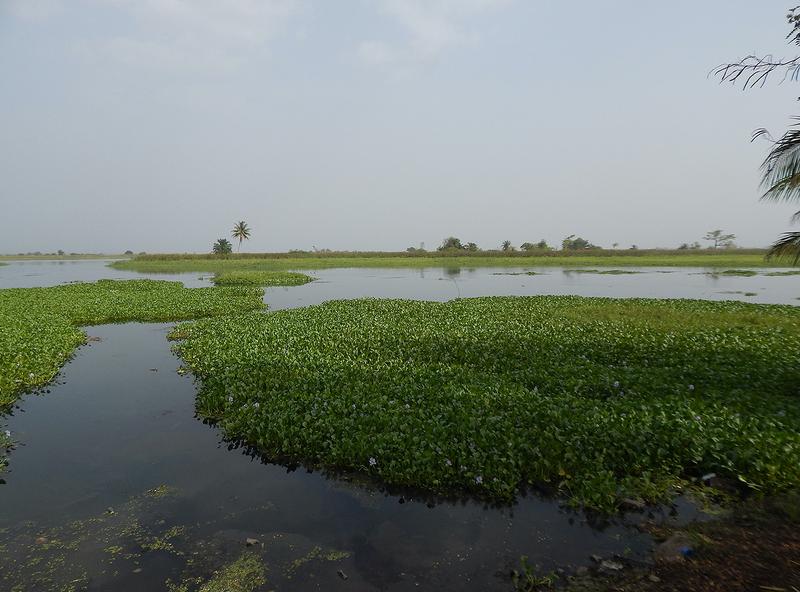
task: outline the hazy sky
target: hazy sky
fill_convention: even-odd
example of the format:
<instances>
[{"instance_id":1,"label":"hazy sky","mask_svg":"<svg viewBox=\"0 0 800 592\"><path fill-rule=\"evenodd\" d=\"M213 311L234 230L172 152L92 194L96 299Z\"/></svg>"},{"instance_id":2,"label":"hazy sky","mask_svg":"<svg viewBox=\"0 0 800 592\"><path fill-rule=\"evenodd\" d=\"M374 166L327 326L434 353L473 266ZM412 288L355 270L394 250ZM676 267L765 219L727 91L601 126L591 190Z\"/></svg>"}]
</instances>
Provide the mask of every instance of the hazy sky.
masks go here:
<instances>
[{"instance_id":1,"label":"hazy sky","mask_svg":"<svg viewBox=\"0 0 800 592\"><path fill-rule=\"evenodd\" d=\"M785 44L785 13L792 2L740 0L609 1L479 0L0 0L0 251L206 251L241 218L250 224L254 235L244 249L255 251L320 248L398 250L423 242L429 249L451 234L489 249L507 238L516 244L545 238L553 244L572 232L604 246L674 247L718 227L737 234L741 246L764 246L788 226L792 206L758 203L758 166L769 145L748 142L754 128L765 126L780 134L798 109L799 84L790 82L744 92L706 77L711 67L751 52L792 55L800 49Z\"/></svg>"}]
</instances>

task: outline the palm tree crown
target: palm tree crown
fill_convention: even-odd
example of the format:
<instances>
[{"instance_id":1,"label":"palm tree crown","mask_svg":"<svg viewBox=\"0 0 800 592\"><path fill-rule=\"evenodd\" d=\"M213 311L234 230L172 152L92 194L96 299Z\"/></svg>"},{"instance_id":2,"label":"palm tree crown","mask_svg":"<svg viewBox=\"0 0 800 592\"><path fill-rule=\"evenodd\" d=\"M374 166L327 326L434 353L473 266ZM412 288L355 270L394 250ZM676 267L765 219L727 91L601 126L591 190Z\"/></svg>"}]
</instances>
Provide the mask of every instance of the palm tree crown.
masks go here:
<instances>
[{"instance_id":1,"label":"palm tree crown","mask_svg":"<svg viewBox=\"0 0 800 592\"><path fill-rule=\"evenodd\" d=\"M765 191L760 199L770 201L800 201L800 124L796 124L776 141L762 164L763 175L761 184ZM793 256L796 264L800 258L800 232L786 232L771 246L769 256ZM754 139L761 136L769 137L768 131L761 129L754 134ZM800 220L800 210L792 218L793 222Z\"/></svg>"},{"instance_id":2,"label":"palm tree crown","mask_svg":"<svg viewBox=\"0 0 800 592\"><path fill-rule=\"evenodd\" d=\"M232 234L233 238L238 239L239 243L238 250L240 250L242 241L250 238L250 229L245 221L240 221L233 227Z\"/></svg>"}]
</instances>

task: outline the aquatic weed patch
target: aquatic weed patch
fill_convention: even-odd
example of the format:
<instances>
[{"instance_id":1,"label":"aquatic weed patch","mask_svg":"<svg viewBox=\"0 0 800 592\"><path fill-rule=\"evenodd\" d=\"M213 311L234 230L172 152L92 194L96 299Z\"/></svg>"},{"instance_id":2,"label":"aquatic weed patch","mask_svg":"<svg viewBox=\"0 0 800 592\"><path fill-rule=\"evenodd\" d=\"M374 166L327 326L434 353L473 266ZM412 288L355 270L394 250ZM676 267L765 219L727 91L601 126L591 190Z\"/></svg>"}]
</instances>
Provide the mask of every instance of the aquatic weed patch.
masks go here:
<instances>
[{"instance_id":1,"label":"aquatic weed patch","mask_svg":"<svg viewBox=\"0 0 800 592\"><path fill-rule=\"evenodd\" d=\"M8 463L7 455L13 446L13 442L11 432L7 430L2 430L0 433L0 472L2 472Z\"/></svg>"},{"instance_id":2,"label":"aquatic weed patch","mask_svg":"<svg viewBox=\"0 0 800 592\"><path fill-rule=\"evenodd\" d=\"M727 269L729 270L707 272L707 275L718 276L729 276L748 277L752 277L758 275L758 271L747 269Z\"/></svg>"},{"instance_id":3,"label":"aquatic weed patch","mask_svg":"<svg viewBox=\"0 0 800 592\"><path fill-rule=\"evenodd\" d=\"M178 327L180 354L202 384L196 401L199 414L215 420L227 436L253 445L266 457L367 473L389 484L415 486L442 493L465 490L494 499L512 500L523 486L547 484L585 506L609 510L623 497L662 498L677 481L713 471L760 492L778 490L800 484L800 407L798 402L800 311L792 307L729 302L629 300L551 296L477 298L441 303L393 300L338 301L301 309L206 320Z\"/></svg>"},{"instance_id":4,"label":"aquatic weed patch","mask_svg":"<svg viewBox=\"0 0 800 592\"><path fill-rule=\"evenodd\" d=\"M565 270L569 273L587 274L610 275L641 274L639 273L646 273L645 272L634 270L608 269L571 269L569 270Z\"/></svg>"},{"instance_id":5,"label":"aquatic weed patch","mask_svg":"<svg viewBox=\"0 0 800 592\"><path fill-rule=\"evenodd\" d=\"M43 288L0 289L0 408L8 407L22 393L45 385L53 379L62 365L86 339L79 326L133 321L162 322L229 314L263 308L262 291L256 288L186 288L179 282L144 280L117 281L103 280L94 283L81 283Z\"/></svg>"},{"instance_id":6,"label":"aquatic weed patch","mask_svg":"<svg viewBox=\"0 0 800 592\"><path fill-rule=\"evenodd\" d=\"M236 271L220 272L216 274L213 280L214 284L218 286L296 286L311 282L315 279L303 273L280 271L269 271L245 270L243 271Z\"/></svg>"}]
</instances>

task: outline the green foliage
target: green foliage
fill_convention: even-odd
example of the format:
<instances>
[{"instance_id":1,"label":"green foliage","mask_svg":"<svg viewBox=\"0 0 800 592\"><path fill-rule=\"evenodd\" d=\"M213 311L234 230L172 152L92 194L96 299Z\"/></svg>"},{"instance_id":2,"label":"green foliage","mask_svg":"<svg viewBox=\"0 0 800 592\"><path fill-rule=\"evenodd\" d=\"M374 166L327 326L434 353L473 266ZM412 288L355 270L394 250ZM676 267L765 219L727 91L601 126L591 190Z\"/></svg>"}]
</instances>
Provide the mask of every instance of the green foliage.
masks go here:
<instances>
[{"instance_id":1,"label":"green foliage","mask_svg":"<svg viewBox=\"0 0 800 592\"><path fill-rule=\"evenodd\" d=\"M575 235L569 235L562 240L562 250L567 251L575 251L599 249L601 248L580 237L576 237Z\"/></svg>"},{"instance_id":2,"label":"green foliage","mask_svg":"<svg viewBox=\"0 0 800 592\"><path fill-rule=\"evenodd\" d=\"M800 347L800 310L793 307L754 305L736 302L621 300L557 296L480 298L440 303L393 300L338 301L301 309L206 320L179 327L175 334L186 338L177 350L202 384L196 404L199 414L217 421L227 437L252 443L269 458L365 472L390 484L415 486L436 492L467 490L492 499L512 500L526 484L547 484L587 507L611 510L620 498L662 499L679 479L715 472L754 490L773 491L800 484L800 413L796 353Z\"/></svg>"},{"instance_id":3,"label":"green foliage","mask_svg":"<svg viewBox=\"0 0 800 592\"><path fill-rule=\"evenodd\" d=\"M239 249L241 249L241 244L243 240L247 240L250 238L251 230L245 221L240 221L234 225L234 227L231 233L233 238L238 239L239 243Z\"/></svg>"},{"instance_id":4,"label":"green foliage","mask_svg":"<svg viewBox=\"0 0 800 592\"><path fill-rule=\"evenodd\" d=\"M225 566L214 574L212 578L200 588L199 592L252 592L266 583L266 569L258 554L251 552L244 552L237 560Z\"/></svg>"},{"instance_id":5,"label":"green foliage","mask_svg":"<svg viewBox=\"0 0 800 592\"><path fill-rule=\"evenodd\" d=\"M230 242L225 238L219 238L214 244L212 250L214 254L221 255L226 255L232 253L232 246Z\"/></svg>"},{"instance_id":6,"label":"green foliage","mask_svg":"<svg viewBox=\"0 0 800 592\"><path fill-rule=\"evenodd\" d=\"M552 588L558 579L557 575L552 572L541 575L537 575L537 567L530 565L527 555L520 558L520 570L512 570L511 577L512 584L516 592L533 592L547 588Z\"/></svg>"},{"instance_id":7,"label":"green foliage","mask_svg":"<svg viewBox=\"0 0 800 592\"><path fill-rule=\"evenodd\" d=\"M775 262L767 262L764 250L742 250L668 251L640 250L544 251L528 252L518 251L505 253L462 250L436 251L435 253L421 251L396 253L373 252L289 253L239 254L228 256L179 254L145 255L132 259L113 262L111 268L149 273L212 272L239 270L286 270L360 267L413 268L460 267L526 267L552 266L575 267L604 266L611 267L635 266L728 268L733 267L776 267Z\"/></svg>"},{"instance_id":8,"label":"green foliage","mask_svg":"<svg viewBox=\"0 0 800 592\"><path fill-rule=\"evenodd\" d=\"M552 249L547 243L545 239L541 239L539 242L535 243L525 242L521 244L520 249L527 252L540 250L543 251L548 251Z\"/></svg>"},{"instance_id":9,"label":"green foliage","mask_svg":"<svg viewBox=\"0 0 800 592\"><path fill-rule=\"evenodd\" d=\"M465 249L460 239L456 237L451 236L443 240L442 244L438 247L438 251L456 250L460 250Z\"/></svg>"},{"instance_id":10,"label":"green foliage","mask_svg":"<svg viewBox=\"0 0 800 592\"><path fill-rule=\"evenodd\" d=\"M800 270L791 270L790 271L786 271L768 272L762 275L772 277L787 276L800 275Z\"/></svg>"},{"instance_id":11,"label":"green foliage","mask_svg":"<svg viewBox=\"0 0 800 592\"><path fill-rule=\"evenodd\" d=\"M234 271L217 273L213 280L215 285L220 286L292 286L301 285L313 281L313 278L305 274L295 272L273 271L261 271L248 270L244 271Z\"/></svg>"},{"instance_id":12,"label":"green foliage","mask_svg":"<svg viewBox=\"0 0 800 592\"><path fill-rule=\"evenodd\" d=\"M725 247L729 247L733 246L733 241L737 236L734 234L726 234L721 230L717 229L717 230L710 231L704 235L703 240L710 241L712 244L712 248Z\"/></svg>"},{"instance_id":13,"label":"green foliage","mask_svg":"<svg viewBox=\"0 0 800 592\"><path fill-rule=\"evenodd\" d=\"M741 269L727 269L729 270L717 271L709 272L709 275L722 276L731 276L748 277L752 277L758 275L758 272L753 270Z\"/></svg>"},{"instance_id":14,"label":"green foliage","mask_svg":"<svg viewBox=\"0 0 800 592\"><path fill-rule=\"evenodd\" d=\"M702 248L702 247L700 243L695 241L696 242L690 243L692 244L686 243L682 243L678 248L678 250L697 250Z\"/></svg>"},{"instance_id":15,"label":"green foliage","mask_svg":"<svg viewBox=\"0 0 800 592\"><path fill-rule=\"evenodd\" d=\"M9 406L19 394L45 385L53 379L61 366L86 339L79 326L135 321L159 322L189 319L247 311L263 308L262 291L255 288L211 288L187 289L179 282L144 280L119 281L103 280L94 283L79 283L43 288L0 289L0 408Z\"/></svg>"}]
</instances>

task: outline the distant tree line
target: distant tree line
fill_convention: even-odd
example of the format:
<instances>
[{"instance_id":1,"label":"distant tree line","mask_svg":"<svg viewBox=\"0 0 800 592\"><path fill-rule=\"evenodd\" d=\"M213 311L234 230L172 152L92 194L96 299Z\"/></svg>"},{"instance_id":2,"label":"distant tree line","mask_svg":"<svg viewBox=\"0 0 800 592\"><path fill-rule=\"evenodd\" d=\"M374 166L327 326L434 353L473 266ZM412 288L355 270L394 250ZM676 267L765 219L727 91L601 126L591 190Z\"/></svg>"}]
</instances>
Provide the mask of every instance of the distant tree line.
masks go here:
<instances>
[{"instance_id":1,"label":"distant tree line","mask_svg":"<svg viewBox=\"0 0 800 592\"><path fill-rule=\"evenodd\" d=\"M487 249L487 251L516 252L514 251L533 252L544 252L555 251L554 247L550 246L544 238L536 242L524 242L517 247L509 240L503 241L497 249ZM444 239L441 244L436 250L440 252L449 252L460 251L471 252L484 251L474 242L463 242L459 237L451 236ZM575 235L571 235L562 240L562 250L601 249L599 247L582 238ZM407 252L411 253L420 252L425 252L424 247L408 247Z\"/></svg>"},{"instance_id":2,"label":"distant tree line","mask_svg":"<svg viewBox=\"0 0 800 592\"><path fill-rule=\"evenodd\" d=\"M508 253L517 251L530 252L545 252L556 251L554 247L550 246L544 238L536 242L523 242L518 248L509 240L503 241L497 249L486 249L487 253L499 251ZM470 252L484 251L474 242L464 242L459 238L452 235L443 240L437 251L451 253L459 251ZM735 248L734 240L737 236L718 229L707 232L702 239L711 242L709 249L728 248ZM573 234L564 238L561 243L561 251L603 250L602 248L579 236ZM676 249L681 250L702 249L701 243L696 241L692 243L683 243ZM405 250L409 253L427 253L422 243L419 247L410 247ZM634 244L629 247L629 250L638 250L638 246ZM615 249L620 245L614 242L611 249Z\"/></svg>"}]
</instances>

